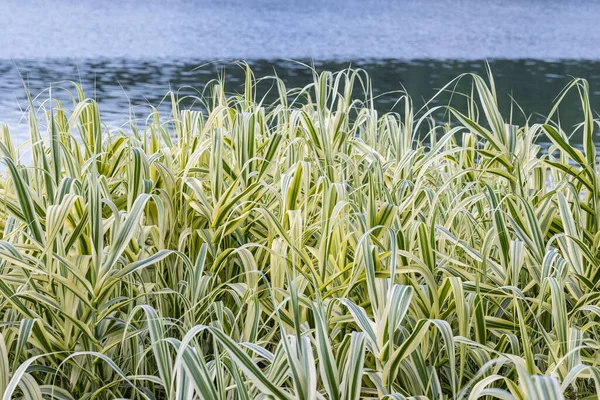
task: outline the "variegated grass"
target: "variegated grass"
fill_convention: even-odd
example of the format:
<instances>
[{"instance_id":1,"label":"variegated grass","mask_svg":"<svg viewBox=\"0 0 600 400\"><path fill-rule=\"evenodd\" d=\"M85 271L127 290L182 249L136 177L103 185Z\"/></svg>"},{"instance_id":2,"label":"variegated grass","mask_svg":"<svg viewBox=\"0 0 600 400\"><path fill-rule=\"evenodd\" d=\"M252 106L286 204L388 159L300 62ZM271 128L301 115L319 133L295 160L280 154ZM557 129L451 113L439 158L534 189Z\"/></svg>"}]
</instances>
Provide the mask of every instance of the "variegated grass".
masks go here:
<instances>
[{"instance_id":1,"label":"variegated grass","mask_svg":"<svg viewBox=\"0 0 600 400\"><path fill-rule=\"evenodd\" d=\"M0 391L4 398L107 399L227 399L492 398L509 399L596 398L600 386L599 354L600 340L599 173L594 136L596 128L586 81L576 80L564 91L578 90L581 102L583 147L569 143L569 132L553 121L554 108L545 124L514 125L500 113L492 77L461 76L472 81L472 92L445 107L453 123L441 124L432 118L437 108L416 109L407 94L399 97L400 112L380 114L374 109L368 74L361 70L315 73L312 85L290 90L276 77L270 77L278 99L270 104L256 94L253 72L248 67L243 94L227 94L222 81L214 81L199 102L204 109L183 109L174 94L169 119L152 114L146 127L109 132L102 123L98 105L75 84L73 105L50 101L41 116L30 110L31 162L23 166L8 127L1 128L0 151L6 174L0 183ZM540 138L553 143L546 152L538 144Z\"/></svg>"}]
</instances>

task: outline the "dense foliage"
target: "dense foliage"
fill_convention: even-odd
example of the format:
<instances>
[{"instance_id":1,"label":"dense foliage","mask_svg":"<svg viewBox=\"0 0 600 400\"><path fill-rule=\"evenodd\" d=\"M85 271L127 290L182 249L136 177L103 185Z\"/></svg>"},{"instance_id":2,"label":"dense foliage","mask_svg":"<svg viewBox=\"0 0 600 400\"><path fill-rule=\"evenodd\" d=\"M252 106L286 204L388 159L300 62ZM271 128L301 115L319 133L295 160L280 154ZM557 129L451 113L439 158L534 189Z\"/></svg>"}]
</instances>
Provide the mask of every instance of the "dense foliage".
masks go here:
<instances>
[{"instance_id":1,"label":"dense foliage","mask_svg":"<svg viewBox=\"0 0 600 400\"><path fill-rule=\"evenodd\" d=\"M116 132L102 125L98 105L77 87L71 108L50 99L37 113L30 107L30 159L23 163L6 126L0 136L3 177L0 182L0 391L5 398L106 399L253 399L466 398L535 399L595 397L600 388L600 252L600 174L593 137L595 126L585 80L575 80L565 91L579 92L580 103L565 105L583 108L582 124L573 129L583 138L583 147L569 144L568 135L557 123L513 125L499 113L492 77L462 76L473 84L471 94L454 96L452 106L414 109L408 96L401 95L397 113L379 114L374 107L367 74L358 70L315 74L313 85L289 91L277 77L268 78L277 101L257 98L253 73L248 69L244 93L227 95L223 81L212 82L194 109L181 109L175 95L169 121L153 112L142 130L132 122ZM444 108L449 120L441 123L430 116Z\"/></svg>"}]
</instances>

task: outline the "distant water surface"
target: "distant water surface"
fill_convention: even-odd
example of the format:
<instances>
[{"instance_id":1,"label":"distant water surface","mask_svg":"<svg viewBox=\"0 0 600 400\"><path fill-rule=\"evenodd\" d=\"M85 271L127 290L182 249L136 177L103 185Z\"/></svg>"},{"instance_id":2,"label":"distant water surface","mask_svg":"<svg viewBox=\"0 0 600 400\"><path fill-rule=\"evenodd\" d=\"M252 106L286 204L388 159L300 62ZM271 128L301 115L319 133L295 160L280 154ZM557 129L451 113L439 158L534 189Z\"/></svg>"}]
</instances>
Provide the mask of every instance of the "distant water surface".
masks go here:
<instances>
[{"instance_id":1,"label":"distant water surface","mask_svg":"<svg viewBox=\"0 0 600 400\"><path fill-rule=\"evenodd\" d=\"M88 95L99 101L104 121L117 127L132 118L143 118L152 104L165 113L169 105L160 102L169 89L180 90L180 94L195 94L191 87L201 90L208 80L216 77L221 68L213 64L198 70L194 69L207 61L249 59L258 77L277 73L291 87L305 85L311 81L311 71L285 59L313 61L319 70L337 70L351 65L365 68L372 77L374 93L378 95L405 87L419 106L452 78L467 72L485 73L484 60L489 60L495 77L502 109L508 114L511 95L533 120L542 120L536 113L547 114L555 97L574 75L590 81L593 105L597 105L600 92L600 33L597 20L600 15L600 1L580 0L432 0L416 1L372 0L191 0L0 0L0 122L8 123L21 141L26 137L26 126L20 123L26 104L22 81L42 100L46 98L48 86L68 86L65 81L80 81ZM572 126L581 120L577 99L572 97L560 115L563 126ZM238 90L242 82L239 67L227 66L228 89ZM387 112L398 97L397 93L377 97L376 107Z\"/></svg>"},{"instance_id":2,"label":"distant water surface","mask_svg":"<svg viewBox=\"0 0 600 400\"><path fill-rule=\"evenodd\" d=\"M486 58L585 59L600 59L600 30L598 24L600 1L590 0L207 0L1 0L0 5L0 58L8 59L53 58L98 58L195 59L242 58L247 59L312 58L321 60L342 59L482 59Z\"/></svg>"}]
</instances>

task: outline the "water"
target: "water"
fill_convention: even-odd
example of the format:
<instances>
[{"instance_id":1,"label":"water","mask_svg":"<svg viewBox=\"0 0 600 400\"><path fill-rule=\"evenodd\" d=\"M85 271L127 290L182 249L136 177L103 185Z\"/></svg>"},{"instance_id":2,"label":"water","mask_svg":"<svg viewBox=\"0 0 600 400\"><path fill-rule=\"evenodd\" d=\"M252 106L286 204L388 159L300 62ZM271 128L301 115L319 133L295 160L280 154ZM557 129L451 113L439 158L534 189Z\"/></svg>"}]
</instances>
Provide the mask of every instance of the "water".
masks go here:
<instances>
[{"instance_id":1,"label":"water","mask_svg":"<svg viewBox=\"0 0 600 400\"><path fill-rule=\"evenodd\" d=\"M41 100L47 98L47 89L52 83L55 96L68 80L81 82L88 96L98 99L104 120L115 127L132 118L143 118L149 103L164 111L169 108L162 101L167 90L183 88L180 94L191 94L217 75L220 68L213 64L194 70L207 61L239 59L249 59L257 76L271 75L274 69L291 87L310 83L310 71L284 59L314 60L318 69L336 70L351 65L366 68L372 77L375 93L380 94L406 87L418 106L458 74L468 72L485 73L483 59L490 60L503 110L510 111L510 94L533 120L542 120L536 113L547 114L555 97L574 75L590 80L593 105L600 103L600 30L595 22L600 13L600 1L518 0L432 0L428 1L340 0L285 1L281 0L125 0L89 1L1 0L0 5L0 122L8 123L22 140L27 132L21 121L26 104L22 79ZM574 96L560 112L563 126L571 126L580 121L580 109ZM231 64L227 67L229 90L240 89L241 72ZM383 111L392 106L398 94L378 96L377 107ZM518 123L524 117L514 116Z\"/></svg>"},{"instance_id":2,"label":"water","mask_svg":"<svg viewBox=\"0 0 600 400\"><path fill-rule=\"evenodd\" d=\"M200 69L201 61L169 62L119 59L114 60L72 61L67 60L21 61L15 63L0 63L0 121L8 123L16 133L25 138L27 131L23 113L28 104L23 87L24 82L34 94L39 94L36 104L48 98L48 87L53 86L53 95L65 101L69 101L62 88L73 89L68 80L74 80L83 85L87 96L98 99L103 120L115 128L134 118L142 125L152 105L167 115L171 104L163 98L169 90L177 90L180 96L195 95L202 90L206 82L217 77L224 67L227 74L227 91L243 91L243 69L232 64L207 65ZM498 60L490 62L502 110L509 116L512 96L526 114L514 111L513 122L522 124L528 116L533 123L543 121L543 116L551 110L554 99L573 76L583 77L591 81L593 104L600 104L600 63L593 61L571 61L549 62L534 60ZM352 66L361 67L368 71L372 79L377 108L382 112L391 110L399 96L397 90L404 86L413 99L416 106L422 105L457 74L465 72L485 73L485 63L478 61L454 61L416 60L412 61L380 60L376 61L354 62ZM304 86L312 81L312 71L291 61L252 61L251 65L257 77L272 75L274 70L291 87ZM560 110L561 124L566 128L581 121L581 110L574 91ZM318 70L337 70L349 66L348 62L315 62ZM263 94L272 86L268 81L257 87ZM459 90L469 90L469 80L465 78ZM446 104L450 96L442 96L436 105ZM463 104L456 95L453 103L459 107Z\"/></svg>"},{"instance_id":3,"label":"water","mask_svg":"<svg viewBox=\"0 0 600 400\"><path fill-rule=\"evenodd\" d=\"M600 59L600 31L597 27L597 20L600 15L600 2L595 0L330 0L15 0L1 0L0 8L0 58L18 59L31 58L100 58L192 59L240 58L263 59L293 58L338 59L480 59L485 58Z\"/></svg>"}]
</instances>

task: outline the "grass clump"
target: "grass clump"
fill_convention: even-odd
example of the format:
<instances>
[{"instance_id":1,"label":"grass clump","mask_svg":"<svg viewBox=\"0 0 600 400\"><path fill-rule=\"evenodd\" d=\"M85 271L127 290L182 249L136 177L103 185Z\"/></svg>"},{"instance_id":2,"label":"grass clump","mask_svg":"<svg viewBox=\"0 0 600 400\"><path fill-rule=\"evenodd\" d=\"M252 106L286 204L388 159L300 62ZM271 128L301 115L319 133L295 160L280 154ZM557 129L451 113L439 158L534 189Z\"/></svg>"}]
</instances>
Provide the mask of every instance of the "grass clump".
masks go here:
<instances>
[{"instance_id":1,"label":"grass clump","mask_svg":"<svg viewBox=\"0 0 600 400\"><path fill-rule=\"evenodd\" d=\"M433 110L416 110L407 96L400 97L400 113L378 114L373 107L368 76L358 69L314 74L314 84L289 91L277 77L271 77L278 100L268 104L256 95L253 73L248 69L244 93L227 96L222 82L215 81L199 100L202 110L180 109L174 96L171 117L164 121L154 112L143 131L134 125L111 133L101 122L98 105L77 88L71 111L56 101L47 102L40 122L32 108L30 120L31 163L22 166L7 127L2 128L0 151L5 168L0 189L0 388L3 398L104 399L400 399L493 398L506 399L595 398L600 383L599 354L600 340L599 173L593 140L594 122L585 81L575 80L568 89L579 90L583 114L583 149L569 144L568 135L557 123L513 125L499 113L493 83L474 75L465 113L448 106L453 123L441 125L431 118ZM553 144L545 151L538 145L540 137Z\"/></svg>"}]
</instances>

